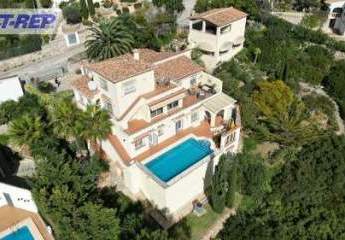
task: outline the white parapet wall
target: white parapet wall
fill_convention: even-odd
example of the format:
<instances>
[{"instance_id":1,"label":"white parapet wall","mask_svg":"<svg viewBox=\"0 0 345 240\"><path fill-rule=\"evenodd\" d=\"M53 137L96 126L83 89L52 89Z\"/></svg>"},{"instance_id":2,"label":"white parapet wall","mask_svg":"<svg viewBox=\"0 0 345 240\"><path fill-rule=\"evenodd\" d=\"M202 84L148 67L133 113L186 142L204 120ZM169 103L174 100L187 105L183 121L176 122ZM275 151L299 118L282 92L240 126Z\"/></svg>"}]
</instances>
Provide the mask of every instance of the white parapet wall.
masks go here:
<instances>
[{"instance_id":1,"label":"white parapet wall","mask_svg":"<svg viewBox=\"0 0 345 240\"><path fill-rule=\"evenodd\" d=\"M189 206L192 210L192 202L197 198L204 193L205 188L209 183L215 167L218 163L221 152L214 152L214 153L206 157L186 170L167 182L163 182L146 168L143 163L135 163L125 170L124 175L125 184L134 195L140 192L152 203L152 205L168 216L176 216L180 215L179 211Z\"/></svg>"}]
</instances>

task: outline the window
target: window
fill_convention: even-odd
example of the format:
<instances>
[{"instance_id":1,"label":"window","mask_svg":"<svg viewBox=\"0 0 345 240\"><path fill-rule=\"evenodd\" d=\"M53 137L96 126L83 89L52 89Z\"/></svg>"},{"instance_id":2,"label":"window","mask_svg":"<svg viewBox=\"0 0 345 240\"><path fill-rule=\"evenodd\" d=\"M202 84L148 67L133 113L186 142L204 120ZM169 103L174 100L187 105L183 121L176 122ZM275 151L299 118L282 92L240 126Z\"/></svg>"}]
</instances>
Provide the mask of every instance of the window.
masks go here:
<instances>
[{"instance_id":1,"label":"window","mask_svg":"<svg viewBox=\"0 0 345 240\"><path fill-rule=\"evenodd\" d=\"M226 26L222 28L221 29L221 34L228 32L232 31L231 30L231 25L227 26Z\"/></svg>"},{"instance_id":2,"label":"window","mask_svg":"<svg viewBox=\"0 0 345 240\"><path fill-rule=\"evenodd\" d=\"M199 116L198 112L193 112L191 115L191 122L195 122L195 121L199 120Z\"/></svg>"},{"instance_id":3,"label":"window","mask_svg":"<svg viewBox=\"0 0 345 240\"><path fill-rule=\"evenodd\" d=\"M196 82L196 78L197 77L193 76L190 81L190 85L193 86L195 86L197 81Z\"/></svg>"},{"instance_id":4,"label":"window","mask_svg":"<svg viewBox=\"0 0 345 240\"><path fill-rule=\"evenodd\" d=\"M111 102L108 100L104 100L104 108L112 115L113 114L113 110Z\"/></svg>"},{"instance_id":5,"label":"window","mask_svg":"<svg viewBox=\"0 0 345 240\"><path fill-rule=\"evenodd\" d=\"M192 24L192 29L198 30L202 30L202 28L203 22L201 21L197 22Z\"/></svg>"},{"instance_id":6,"label":"window","mask_svg":"<svg viewBox=\"0 0 345 240\"><path fill-rule=\"evenodd\" d=\"M129 81L131 82L127 82L122 85L122 89L123 93L124 96L134 92L136 91L135 81Z\"/></svg>"},{"instance_id":7,"label":"window","mask_svg":"<svg viewBox=\"0 0 345 240\"><path fill-rule=\"evenodd\" d=\"M102 89L107 91L108 89L107 81L101 78L99 78L100 86Z\"/></svg>"},{"instance_id":8,"label":"window","mask_svg":"<svg viewBox=\"0 0 345 240\"><path fill-rule=\"evenodd\" d=\"M235 133L231 133L228 137L227 135L226 141L226 145L233 143L235 141L235 137L236 137Z\"/></svg>"},{"instance_id":9,"label":"window","mask_svg":"<svg viewBox=\"0 0 345 240\"><path fill-rule=\"evenodd\" d=\"M177 120L175 123L175 129L177 133L179 131L182 130L183 124L182 125L182 120Z\"/></svg>"},{"instance_id":10,"label":"window","mask_svg":"<svg viewBox=\"0 0 345 240\"><path fill-rule=\"evenodd\" d=\"M160 126L157 131L158 132L158 136L162 136L164 133L164 131L163 126Z\"/></svg>"},{"instance_id":11,"label":"window","mask_svg":"<svg viewBox=\"0 0 345 240\"><path fill-rule=\"evenodd\" d=\"M143 138L139 139L134 142L135 149L137 150L145 146L145 142L144 142Z\"/></svg>"},{"instance_id":12,"label":"window","mask_svg":"<svg viewBox=\"0 0 345 240\"><path fill-rule=\"evenodd\" d=\"M239 43L238 44L234 44L233 47L233 48L237 48L241 46L243 44Z\"/></svg>"},{"instance_id":13,"label":"window","mask_svg":"<svg viewBox=\"0 0 345 240\"><path fill-rule=\"evenodd\" d=\"M163 113L163 108L159 108L155 110L151 110L151 117L153 117L157 116L162 113Z\"/></svg>"},{"instance_id":14,"label":"window","mask_svg":"<svg viewBox=\"0 0 345 240\"><path fill-rule=\"evenodd\" d=\"M179 102L177 101L179 100L175 101L171 103L170 102L167 106L168 110L170 110L177 107Z\"/></svg>"},{"instance_id":15,"label":"window","mask_svg":"<svg viewBox=\"0 0 345 240\"><path fill-rule=\"evenodd\" d=\"M200 52L201 50L202 54L210 56L214 56L215 54L216 53L205 50L201 49Z\"/></svg>"},{"instance_id":16,"label":"window","mask_svg":"<svg viewBox=\"0 0 345 240\"><path fill-rule=\"evenodd\" d=\"M68 43L70 45L72 45L77 44L77 40L76 33L72 33L67 35Z\"/></svg>"}]
</instances>

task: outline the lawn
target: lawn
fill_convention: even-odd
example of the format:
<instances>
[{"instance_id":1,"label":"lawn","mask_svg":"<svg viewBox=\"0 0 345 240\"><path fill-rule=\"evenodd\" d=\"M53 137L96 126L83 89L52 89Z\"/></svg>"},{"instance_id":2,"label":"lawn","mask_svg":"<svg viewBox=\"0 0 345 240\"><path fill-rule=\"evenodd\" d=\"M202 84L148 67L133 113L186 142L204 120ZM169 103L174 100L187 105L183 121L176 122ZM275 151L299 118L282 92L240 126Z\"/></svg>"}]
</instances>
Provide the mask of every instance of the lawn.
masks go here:
<instances>
[{"instance_id":1,"label":"lawn","mask_svg":"<svg viewBox=\"0 0 345 240\"><path fill-rule=\"evenodd\" d=\"M210 206L211 205L206 205L205 207L207 211L203 216L198 217L192 213L188 216L187 217L187 223L191 228L191 239L194 240L200 240L202 237L206 232L215 222L220 216L221 214L214 212Z\"/></svg>"},{"instance_id":2,"label":"lawn","mask_svg":"<svg viewBox=\"0 0 345 240\"><path fill-rule=\"evenodd\" d=\"M207 204L206 206L205 204L206 213L202 216L198 217L192 213L188 215L186 219L187 221L188 226L190 226L191 232L191 240L200 240L211 227L218 219L222 214L221 212L221 214L214 212L209 204ZM242 195L238 193L236 193L235 200L235 209L237 209L240 205L242 201Z\"/></svg>"}]
</instances>

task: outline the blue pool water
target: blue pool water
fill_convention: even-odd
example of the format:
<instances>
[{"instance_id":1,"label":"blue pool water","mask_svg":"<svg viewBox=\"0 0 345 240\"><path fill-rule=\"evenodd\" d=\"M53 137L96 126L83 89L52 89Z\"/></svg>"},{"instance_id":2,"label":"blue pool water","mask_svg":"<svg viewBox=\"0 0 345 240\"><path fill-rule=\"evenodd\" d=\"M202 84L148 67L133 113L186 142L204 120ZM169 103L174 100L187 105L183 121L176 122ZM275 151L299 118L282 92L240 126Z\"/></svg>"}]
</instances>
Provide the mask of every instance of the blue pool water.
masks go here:
<instances>
[{"instance_id":1,"label":"blue pool water","mask_svg":"<svg viewBox=\"0 0 345 240\"><path fill-rule=\"evenodd\" d=\"M168 151L149 162L144 165L155 175L160 179L165 182L167 182L202 159L214 151L210 148L210 142L203 140L197 140L193 138L190 138Z\"/></svg>"},{"instance_id":2,"label":"blue pool water","mask_svg":"<svg viewBox=\"0 0 345 240\"><path fill-rule=\"evenodd\" d=\"M24 226L13 232L9 234L2 238L0 239L3 240L34 240L34 239L28 227L26 226Z\"/></svg>"}]
</instances>

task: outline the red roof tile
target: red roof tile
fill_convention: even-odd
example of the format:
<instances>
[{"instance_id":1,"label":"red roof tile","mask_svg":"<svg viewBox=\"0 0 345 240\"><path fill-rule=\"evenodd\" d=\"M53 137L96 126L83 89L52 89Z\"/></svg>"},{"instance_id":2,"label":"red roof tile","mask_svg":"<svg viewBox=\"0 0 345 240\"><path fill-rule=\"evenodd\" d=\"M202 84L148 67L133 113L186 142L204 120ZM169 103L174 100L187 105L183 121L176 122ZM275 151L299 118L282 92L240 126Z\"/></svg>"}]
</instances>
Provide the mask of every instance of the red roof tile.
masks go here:
<instances>
[{"instance_id":1,"label":"red roof tile","mask_svg":"<svg viewBox=\"0 0 345 240\"><path fill-rule=\"evenodd\" d=\"M223 26L243 18L247 16L247 14L235 8L231 7L229 8L223 8L213 9L190 17L191 20L201 19L209 22L217 26Z\"/></svg>"}]
</instances>

